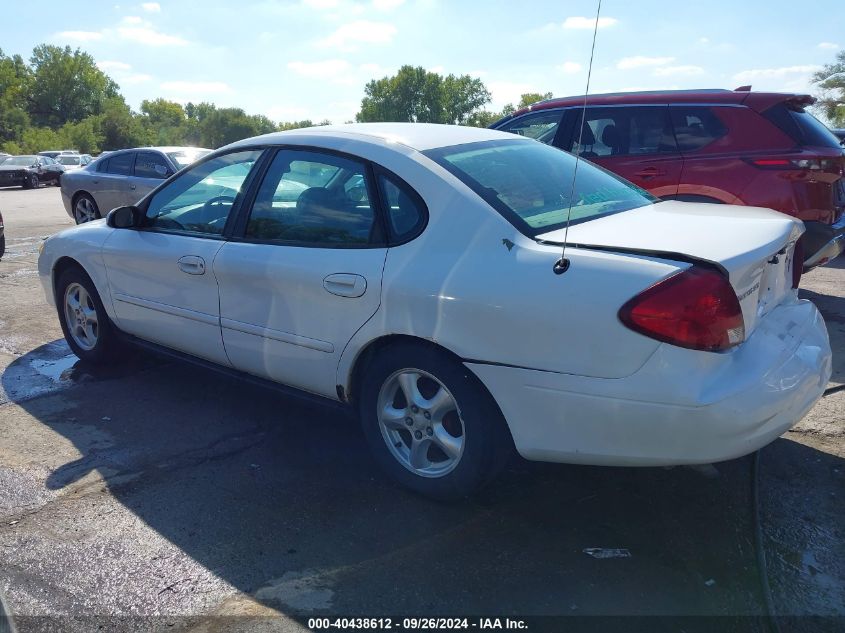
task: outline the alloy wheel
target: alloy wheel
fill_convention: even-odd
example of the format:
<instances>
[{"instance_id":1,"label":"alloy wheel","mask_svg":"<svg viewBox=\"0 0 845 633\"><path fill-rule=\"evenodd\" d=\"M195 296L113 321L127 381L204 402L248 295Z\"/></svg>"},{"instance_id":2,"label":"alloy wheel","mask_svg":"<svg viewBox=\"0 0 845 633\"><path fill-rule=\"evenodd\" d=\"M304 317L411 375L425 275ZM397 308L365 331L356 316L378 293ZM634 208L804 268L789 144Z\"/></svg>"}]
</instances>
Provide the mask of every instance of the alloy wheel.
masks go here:
<instances>
[{"instance_id":1,"label":"alloy wheel","mask_svg":"<svg viewBox=\"0 0 845 633\"><path fill-rule=\"evenodd\" d=\"M76 344L84 350L89 351L93 349L97 343L99 332L98 315L92 297L80 283L70 283L65 291L64 302L65 321L68 331Z\"/></svg>"},{"instance_id":2,"label":"alloy wheel","mask_svg":"<svg viewBox=\"0 0 845 633\"><path fill-rule=\"evenodd\" d=\"M93 201L86 197L80 197L76 203L75 208L75 219L78 225L84 223L97 219L96 210Z\"/></svg>"},{"instance_id":3,"label":"alloy wheel","mask_svg":"<svg viewBox=\"0 0 845 633\"><path fill-rule=\"evenodd\" d=\"M383 384L379 393L377 415L381 434L393 457L407 469L419 476L433 478L444 476L456 468L464 452L465 440L465 427L455 398L443 384L432 375L419 369L405 368L391 374Z\"/></svg>"}]
</instances>

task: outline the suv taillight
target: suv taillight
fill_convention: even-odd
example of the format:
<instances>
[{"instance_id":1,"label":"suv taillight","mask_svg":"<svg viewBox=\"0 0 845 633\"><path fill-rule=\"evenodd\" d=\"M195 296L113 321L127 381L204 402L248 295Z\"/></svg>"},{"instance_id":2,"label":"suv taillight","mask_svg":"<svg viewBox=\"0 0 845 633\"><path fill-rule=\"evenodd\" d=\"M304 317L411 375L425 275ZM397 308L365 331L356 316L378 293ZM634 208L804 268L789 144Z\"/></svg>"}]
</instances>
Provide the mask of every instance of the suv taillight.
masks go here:
<instances>
[{"instance_id":1,"label":"suv taillight","mask_svg":"<svg viewBox=\"0 0 845 633\"><path fill-rule=\"evenodd\" d=\"M790 158L746 158L746 162L756 167L764 169L796 169L812 171L824 171L828 172L841 173L841 168L840 161L832 158L825 157L823 158L802 158L798 159Z\"/></svg>"},{"instance_id":2,"label":"suv taillight","mask_svg":"<svg viewBox=\"0 0 845 633\"><path fill-rule=\"evenodd\" d=\"M693 266L651 286L627 302L619 311L619 317L623 324L635 331L655 339L685 348L709 351L722 351L741 343L745 337L744 322L737 295L728 280L719 271L697 266Z\"/></svg>"}]
</instances>

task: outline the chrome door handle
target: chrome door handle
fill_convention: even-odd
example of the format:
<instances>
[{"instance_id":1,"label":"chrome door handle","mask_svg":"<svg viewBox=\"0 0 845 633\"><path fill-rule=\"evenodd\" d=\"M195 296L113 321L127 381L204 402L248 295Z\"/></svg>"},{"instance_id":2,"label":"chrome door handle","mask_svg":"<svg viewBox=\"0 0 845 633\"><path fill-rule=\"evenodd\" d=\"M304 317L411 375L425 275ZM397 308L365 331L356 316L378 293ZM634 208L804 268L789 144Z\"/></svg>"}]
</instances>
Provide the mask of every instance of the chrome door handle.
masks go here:
<instances>
[{"instance_id":1,"label":"chrome door handle","mask_svg":"<svg viewBox=\"0 0 845 633\"><path fill-rule=\"evenodd\" d=\"M367 284L366 279L361 275L346 273L335 273L329 275L324 278L323 283L325 290L332 294L339 296L353 298L360 297L366 292Z\"/></svg>"},{"instance_id":2,"label":"chrome door handle","mask_svg":"<svg viewBox=\"0 0 845 633\"><path fill-rule=\"evenodd\" d=\"M178 264L181 271L193 275L201 275L205 273L205 260L199 256L187 255L182 257L178 260Z\"/></svg>"}]
</instances>

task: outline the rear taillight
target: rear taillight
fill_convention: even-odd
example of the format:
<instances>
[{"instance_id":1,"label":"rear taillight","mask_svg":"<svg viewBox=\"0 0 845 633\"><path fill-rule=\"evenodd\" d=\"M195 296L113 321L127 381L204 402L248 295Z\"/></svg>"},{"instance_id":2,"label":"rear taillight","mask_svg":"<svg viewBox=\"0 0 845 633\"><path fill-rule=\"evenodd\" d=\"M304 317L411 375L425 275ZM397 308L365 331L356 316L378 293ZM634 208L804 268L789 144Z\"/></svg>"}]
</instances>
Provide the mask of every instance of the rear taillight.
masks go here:
<instances>
[{"instance_id":1,"label":"rear taillight","mask_svg":"<svg viewBox=\"0 0 845 633\"><path fill-rule=\"evenodd\" d=\"M745 336L743 317L737 295L728 280L718 271L702 267L694 266L655 284L628 301L619 311L619 319L631 329L652 338L686 348L709 351L725 350L742 342Z\"/></svg>"},{"instance_id":2,"label":"rear taillight","mask_svg":"<svg viewBox=\"0 0 845 633\"><path fill-rule=\"evenodd\" d=\"M804 256L803 239L799 239L796 243L793 251L792 262L792 288L798 289L803 270Z\"/></svg>"},{"instance_id":3,"label":"rear taillight","mask_svg":"<svg viewBox=\"0 0 845 633\"><path fill-rule=\"evenodd\" d=\"M746 162L756 167L764 169L778 169L818 171L829 171L838 172L841 168L838 160L831 158L802 158L798 159L782 158L746 158Z\"/></svg>"}]
</instances>

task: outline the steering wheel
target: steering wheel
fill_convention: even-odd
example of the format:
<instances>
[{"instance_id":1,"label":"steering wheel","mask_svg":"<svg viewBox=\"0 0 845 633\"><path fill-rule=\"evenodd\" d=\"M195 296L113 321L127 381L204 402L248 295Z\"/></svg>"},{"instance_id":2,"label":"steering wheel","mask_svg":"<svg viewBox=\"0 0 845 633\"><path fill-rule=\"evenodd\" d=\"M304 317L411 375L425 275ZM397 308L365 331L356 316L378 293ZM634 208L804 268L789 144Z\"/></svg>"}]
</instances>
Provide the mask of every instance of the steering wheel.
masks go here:
<instances>
[{"instance_id":1,"label":"steering wheel","mask_svg":"<svg viewBox=\"0 0 845 633\"><path fill-rule=\"evenodd\" d=\"M203 206L202 210L204 215L206 213L211 213L213 205L227 203L234 204L235 198L236 197L224 195L219 195L221 196L216 196L206 201Z\"/></svg>"}]
</instances>

